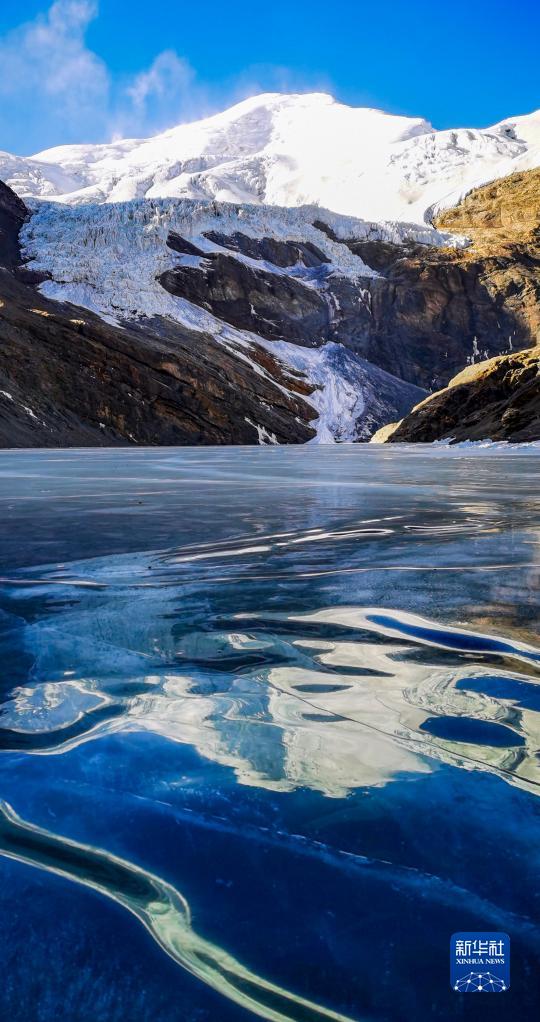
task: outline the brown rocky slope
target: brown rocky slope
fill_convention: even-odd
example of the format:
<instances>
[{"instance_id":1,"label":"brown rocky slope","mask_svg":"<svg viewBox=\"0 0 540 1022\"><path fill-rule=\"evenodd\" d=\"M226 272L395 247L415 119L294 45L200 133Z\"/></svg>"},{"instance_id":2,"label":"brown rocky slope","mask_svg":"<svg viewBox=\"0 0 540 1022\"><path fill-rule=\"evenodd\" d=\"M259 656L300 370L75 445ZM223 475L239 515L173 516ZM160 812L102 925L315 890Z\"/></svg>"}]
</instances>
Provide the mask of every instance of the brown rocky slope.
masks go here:
<instances>
[{"instance_id":1,"label":"brown rocky slope","mask_svg":"<svg viewBox=\"0 0 540 1022\"><path fill-rule=\"evenodd\" d=\"M382 429L372 439L381 442L427 442L444 438L506 440L518 442L540 439L540 247L540 169L509 176L473 191L459 206L440 215L436 221L437 227L463 232L472 239L472 246L454 256L462 266L482 264L485 283L491 295L503 301L506 312L514 317L522 338L527 336L532 347L469 365L450 381L449 386L421 402L402 422Z\"/></svg>"},{"instance_id":2,"label":"brown rocky slope","mask_svg":"<svg viewBox=\"0 0 540 1022\"><path fill-rule=\"evenodd\" d=\"M36 277L22 266L17 235L28 213L24 203L0 181L0 447L110 446L135 443L160 445L258 443L260 427L279 442L302 443L313 437L316 412L306 399L314 389L304 380L291 376L269 352L254 345L251 355L254 365L207 334L160 322L142 323L136 327L116 328L84 308L45 299L35 287Z\"/></svg>"},{"instance_id":3,"label":"brown rocky slope","mask_svg":"<svg viewBox=\"0 0 540 1022\"><path fill-rule=\"evenodd\" d=\"M375 442L429 442L445 439L457 441L490 439L517 442L540 440L540 345L534 348L488 360L466 368L451 381L448 387L424 400L403 421L382 428L371 438Z\"/></svg>"}]
</instances>

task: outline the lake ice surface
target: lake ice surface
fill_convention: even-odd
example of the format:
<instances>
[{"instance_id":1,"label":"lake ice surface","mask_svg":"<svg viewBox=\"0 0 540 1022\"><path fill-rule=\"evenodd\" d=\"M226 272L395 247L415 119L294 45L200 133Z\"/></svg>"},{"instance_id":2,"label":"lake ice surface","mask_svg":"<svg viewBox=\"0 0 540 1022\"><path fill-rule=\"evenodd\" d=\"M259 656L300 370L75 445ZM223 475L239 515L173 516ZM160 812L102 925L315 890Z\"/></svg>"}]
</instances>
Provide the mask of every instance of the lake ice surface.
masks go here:
<instances>
[{"instance_id":1,"label":"lake ice surface","mask_svg":"<svg viewBox=\"0 0 540 1022\"><path fill-rule=\"evenodd\" d=\"M454 931L505 930L512 939L512 991L488 1002L489 1019L534 1018L540 1006L538 905L540 684L538 622L540 454L533 449L331 447L12 451L0 453L1 522L0 656L2 778L0 824L0 944L4 966L0 1013L12 1021L230 1022L252 1017L284 1021L470 1019L486 1004L449 990L448 941Z\"/></svg>"}]
</instances>

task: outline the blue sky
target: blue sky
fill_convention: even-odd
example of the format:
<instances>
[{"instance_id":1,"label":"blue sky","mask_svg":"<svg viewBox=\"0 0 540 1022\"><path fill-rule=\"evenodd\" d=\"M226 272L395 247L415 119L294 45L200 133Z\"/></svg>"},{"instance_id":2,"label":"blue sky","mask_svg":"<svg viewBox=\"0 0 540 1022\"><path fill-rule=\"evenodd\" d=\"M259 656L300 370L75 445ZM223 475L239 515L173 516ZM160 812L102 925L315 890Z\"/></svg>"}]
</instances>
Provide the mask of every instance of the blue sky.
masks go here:
<instances>
[{"instance_id":1,"label":"blue sky","mask_svg":"<svg viewBox=\"0 0 540 1022\"><path fill-rule=\"evenodd\" d=\"M114 137L147 135L174 124L216 111L260 91L329 91L341 101L429 118L436 127L481 126L540 107L540 5L537 0L475 0L324 0L228 0L144 0L0 0L0 149L26 154L64 142L109 140Z\"/></svg>"}]
</instances>

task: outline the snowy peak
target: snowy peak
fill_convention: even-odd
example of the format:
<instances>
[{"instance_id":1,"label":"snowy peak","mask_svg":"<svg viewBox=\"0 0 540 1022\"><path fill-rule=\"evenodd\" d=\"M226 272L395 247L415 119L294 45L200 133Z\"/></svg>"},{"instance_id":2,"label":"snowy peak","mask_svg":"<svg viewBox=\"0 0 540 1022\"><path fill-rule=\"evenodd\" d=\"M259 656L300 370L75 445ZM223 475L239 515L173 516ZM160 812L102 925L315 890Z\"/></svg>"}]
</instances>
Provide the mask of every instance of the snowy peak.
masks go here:
<instances>
[{"instance_id":1,"label":"snowy peak","mask_svg":"<svg viewBox=\"0 0 540 1022\"><path fill-rule=\"evenodd\" d=\"M423 223L434 208L452 204L471 188L514 171L540 166L540 113L508 119L488 129L460 129L436 132L426 120L388 114L375 109L349 107L322 93L288 95L273 93L250 98L217 115L189 124L180 125L148 140L129 139L102 145L69 145L47 150L28 158L0 154L0 177L23 197L53 199L71 204L117 202L140 198L185 198L296 207L310 204L371 221L390 220Z\"/></svg>"},{"instance_id":2,"label":"snowy peak","mask_svg":"<svg viewBox=\"0 0 540 1022\"><path fill-rule=\"evenodd\" d=\"M330 132L341 145L346 131L359 137L368 138L370 144L398 142L434 130L426 120L389 114L377 109L349 107L336 101L331 95L324 93L298 94L266 93L245 100L220 113L195 122L178 125L150 139L126 139L109 144L60 146L37 153L30 159L50 163L63 163L72 156L77 159L84 155L95 161L106 155L128 153L140 148L159 149L177 145L182 147L191 145L198 153L203 147L214 153L227 151L231 156L240 156L261 151L274 141L284 142L288 151L291 146L300 149L302 145Z\"/></svg>"}]
</instances>

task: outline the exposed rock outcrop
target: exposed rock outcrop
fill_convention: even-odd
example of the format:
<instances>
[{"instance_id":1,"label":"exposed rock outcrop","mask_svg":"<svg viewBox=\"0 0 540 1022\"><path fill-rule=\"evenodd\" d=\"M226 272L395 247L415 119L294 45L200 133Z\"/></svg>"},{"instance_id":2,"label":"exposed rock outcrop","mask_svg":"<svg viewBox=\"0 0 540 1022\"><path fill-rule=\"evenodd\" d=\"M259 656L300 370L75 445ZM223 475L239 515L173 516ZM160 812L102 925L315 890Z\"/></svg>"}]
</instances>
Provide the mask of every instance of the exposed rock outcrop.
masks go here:
<instances>
[{"instance_id":1,"label":"exposed rock outcrop","mask_svg":"<svg viewBox=\"0 0 540 1022\"><path fill-rule=\"evenodd\" d=\"M316 346L329 339L330 310L327 303L318 291L305 285L291 276L252 267L233 257L218 253L213 253L198 266L181 265L164 273L158 278L166 290L212 312L214 316L240 329L250 330L269 340L285 339L308 346Z\"/></svg>"},{"instance_id":2,"label":"exposed rock outcrop","mask_svg":"<svg viewBox=\"0 0 540 1022\"><path fill-rule=\"evenodd\" d=\"M247 256L256 260L267 261L278 267L290 267L300 264L308 268L314 268L330 261L323 251L310 242L301 242L285 241L268 237L255 238L238 231L228 235L215 231L207 231L204 236L214 243Z\"/></svg>"},{"instance_id":3,"label":"exposed rock outcrop","mask_svg":"<svg viewBox=\"0 0 540 1022\"><path fill-rule=\"evenodd\" d=\"M498 325L514 320L515 330L509 337L510 347L522 347L525 338L534 346L470 365L451 379L449 386L420 403L402 422L385 427L372 439L382 442L425 442L448 438L456 439L526 441L540 439L540 243L540 170L533 170L505 178L475 190L456 208L446 211L437 218L437 226L464 232L473 239L471 247L454 255L463 272L481 270L481 278L498 316Z\"/></svg>"},{"instance_id":4,"label":"exposed rock outcrop","mask_svg":"<svg viewBox=\"0 0 540 1022\"><path fill-rule=\"evenodd\" d=\"M21 259L19 239L19 232L25 220L29 214L25 204L10 188L0 181L0 267L12 270L20 264Z\"/></svg>"},{"instance_id":5,"label":"exposed rock outcrop","mask_svg":"<svg viewBox=\"0 0 540 1022\"><path fill-rule=\"evenodd\" d=\"M520 292L528 286L529 266L524 268L509 258L504 267L494 256L491 267L485 260L467 260L458 250L425 249L405 255L397 252L395 260L379 277L366 283L370 293L369 316L355 331L351 342L364 356L386 368L391 363L396 375L429 389L441 387L470 359L507 352L512 342L516 348L531 344L530 331L507 301L506 287L499 286L498 276L504 276L505 270L517 279Z\"/></svg>"},{"instance_id":6,"label":"exposed rock outcrop","mask_svg":"<svg viewBox=\"0 0 540 1022\"><path fill-rule=\"evenodd\" d=\"M451 381L448 387L424 400L402 421L381 428L372 438L373 442L419 443L445 439L457 441L490 439L517 442L540 440L540 346L531 349L492 359L466 368Z\"/></svg>"}]
</instances>

